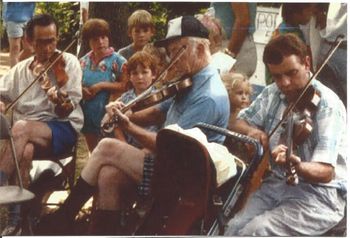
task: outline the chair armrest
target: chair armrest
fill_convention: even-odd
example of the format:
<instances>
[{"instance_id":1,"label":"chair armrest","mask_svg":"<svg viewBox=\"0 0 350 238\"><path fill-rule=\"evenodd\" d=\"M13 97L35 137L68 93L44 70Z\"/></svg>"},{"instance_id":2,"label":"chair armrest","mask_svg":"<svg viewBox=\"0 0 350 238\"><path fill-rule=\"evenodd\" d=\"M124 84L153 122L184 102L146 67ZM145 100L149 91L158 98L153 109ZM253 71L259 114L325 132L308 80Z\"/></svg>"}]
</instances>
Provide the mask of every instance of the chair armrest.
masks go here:
<instances>
[{"instance_id":1,"label":"chair armrest","mask_svg":"<svg viewBox=\"0 0 350 238\"><path fill-rule=\"evenodd\" d=\"M254 171L255 171L261 160L263 153L263 148L261 144L258 140L239 133L228 130L227 129L208 124L201 122L194 125L197 127L201 129L210 130L215 132L226 136L235 140L249 144L251 144L254 148L254 154L252 159L247 168L245 175L251 176Z\"/></svg>"}]
</instances>

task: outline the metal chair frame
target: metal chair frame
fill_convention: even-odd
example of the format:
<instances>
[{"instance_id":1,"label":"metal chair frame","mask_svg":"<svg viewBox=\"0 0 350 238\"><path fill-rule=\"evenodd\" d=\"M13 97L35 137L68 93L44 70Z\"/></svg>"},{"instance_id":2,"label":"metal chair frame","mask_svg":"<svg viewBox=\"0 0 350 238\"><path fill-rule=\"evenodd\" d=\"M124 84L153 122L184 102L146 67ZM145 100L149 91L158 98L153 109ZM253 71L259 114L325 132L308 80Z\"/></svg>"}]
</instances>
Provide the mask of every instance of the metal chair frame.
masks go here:
<instances>
[{"instance_id":1,"label":"metal chair frame","mask_svg":"<svg viewBox=\"0 0 350 238\"><path fill-rule=\"evenodd\" d=\"M15 170L19 184L19 186L1 186L0 189L0 194L3 194L0 198L0 205L2 205L14 203L21 203L30 200L34 198L34 194L27 190L23 188L23 184L22 179L20 173L18 160L13 138L12 135L11 128L6 117L1 113L0 116L1 131L0 132L1 136L0 138L2 139L6 139L10 141L11 150L13 159L15 164Z\"/></svg>"}]
</instances>

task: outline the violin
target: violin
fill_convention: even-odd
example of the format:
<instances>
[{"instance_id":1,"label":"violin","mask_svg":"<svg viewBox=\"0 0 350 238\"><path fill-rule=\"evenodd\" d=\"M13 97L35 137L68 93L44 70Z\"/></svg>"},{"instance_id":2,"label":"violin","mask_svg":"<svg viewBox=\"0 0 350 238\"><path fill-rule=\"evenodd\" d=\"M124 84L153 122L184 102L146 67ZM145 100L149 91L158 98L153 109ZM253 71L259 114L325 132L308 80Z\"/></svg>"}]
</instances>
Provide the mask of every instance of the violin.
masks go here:
<instances>
[{"instance_id":1,"label":"violin","mask_svg":"<svg viewBox=\"0 0 350 238\"><path fill-rule=\"evenodd\" d=\"M166 84L159 89L153 92L153 93L146 97L144 99L137 103L131 108L133 112L139 111L157 104L170 98L186 91L192 86L192 82L191 78L185 76L181 78L176 80L172 80L171 82Z\"/></svg>"},{"instance_id":2,"label":"violin","mask_svg":"<svg viewBox=\"0 0 350 238\"><path fill-rule=\"evenodd\" d=\"M35 79L29 84L27 88L20 93L18 97L9 104L5 110L6 114L32 86L38 81L41 83L41 87L47 94L50 100L56 105L55 109L55 113L60 117L65 117L69 115L73 110L73 106L69 98L67 93L62 91L58 89L64 86L68 80L68 76L65 71L65 64L64 60L62 56L64 52L66 52L77 40L76 36L71 42L64 50L59 53L55 52L45 64L40 64L40 63L33 65L33 74L35 75ZM51 86L51 83L46 73L51 69L56 77L56 81L58 88Z\"/></svg>"},{"instance_id":3,"label":"violin","mask_svg":"<svg viewBox=\"0 0 350 238\"><path fill-rule=\"evenodd\" d=\"M160 89L153 93L153 89L158 83L163 82L167 72L180 58L185 52L187 46L183 45L178 51L167 67L166 66L155 80L145 91L138 95L135 99L130 101L120 112L124 113L130 109L133 109L133 111L137 111L151 106L161 102L175 95L180 90L191 86L193 82L189 82L190 79L183 78L172 80L160 87ZM118 122L118 116L115 114L110 117L107 113L103 118L101 122L101 131L103 135L113 132L114 127Z\"/></svg>"},{"instance_id":4,"label":"violin","mask_svg":"<svg viewBox=\"0 0 350 238\"><path fill-rule=\"evenodd\" d=\"M51 101L56 105L55 109L55 113L62 118L68 116L73 109L71 102L67 93L60 88L65 85L68 80L68 76L65 70L66 65L61 53L55 52L45 64L38 63L33 65L33 73L35 77L38 77L38 80L41 85L41 87L46 93L50 101ZM44 70L51 64L51 69L56 78L56 82L57 86L56 85L52 85L50 79L47 74L48 70Z\"/></svg>"},{"instance_id":5,"label":"violin","mask_svg":"<svg viewBox=\"0 0 350 238\"><path fill-rule=\"evenodd\" d=\"M288 147L286 155L286 175L287 179L286 181L288 185L294 185L298 184L299 179L298 178L295 167L291 161L290 158L295 147L304 143L306 139L310 136L313 129L313 123L312 119L316 113L321 97L320 92L311 85L309 85L305 92L303 96L296 104L294 110L289 111L289 115L287 117L287 121L285 126L285 133L282 133L281 137L286 137L286 141L285 145Z\"/></svg>"},{"instance_id":6,"label":"violin","mask_svg":"<svg viewBox=\"0 0 350 238\"><path fill-rule=\"evenodd\" d=\"M293 147L294 147L293 140L294 120L294 116L292 115L288 117L286 129L287 129L287 142L286 144L288 148L286 154L286 176L287 178L286 183L289 185L294 185L298 184L299 181L298 176L296 172L295 166L292 163L290 159L291 155L292 155Z\"/></svg>"},{"instance_id":7,"label":"violin","mask_svg":"<svg viewBox=\"0 0 350 238\"><path fill-rule=\"evenodd\" d=\"M145 97L140 100L132 101L126 105L121 110L122 114L130 110L133 112L139 111L155 105L160 103L180 93L183 93L189 89L192 85L192 79L186 76L185 76L178 79L170 81L171 82L164 84L161 88L157 89ZM114 125L118 123L118 118L116 115L109 118L104 117L101 123L102 133L104 134L113 132Z\"/></svg>"}]
</instances>

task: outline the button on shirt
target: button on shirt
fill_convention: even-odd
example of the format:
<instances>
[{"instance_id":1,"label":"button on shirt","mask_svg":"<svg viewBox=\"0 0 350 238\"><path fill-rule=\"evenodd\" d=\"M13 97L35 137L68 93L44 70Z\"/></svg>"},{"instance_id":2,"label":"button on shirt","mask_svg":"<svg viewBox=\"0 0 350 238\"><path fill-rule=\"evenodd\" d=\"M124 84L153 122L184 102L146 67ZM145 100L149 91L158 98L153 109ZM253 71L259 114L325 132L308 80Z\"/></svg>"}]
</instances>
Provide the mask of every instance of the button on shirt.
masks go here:
<instances>
[{"instance_id":1,"label":"button on shirt","mask_svg":"<svg viewBox=\"0 0 350 238\"><path fill-rule=\"evenodd\" d=\"M326 186L335 187L343 191L346 190L346 162L347 158L346 151L346 114L345 107L336 94L317 80L313 80L312 84L316 90L320 90L321 98L316 115L312 118L313 122L313 131L303 144L297 147L297 155L304 161L320 162L330 164L335 168L336 176L332 181L326 184L320 182L319 185ZM281 119L284 111L286 109L287 103L285 96L280 92L275 83L273 83L265 88L261 94L257 98L250 107L243 110L238 114L238 118L246 121L250 124L264 130L268 135ZM270 150L274 148L278 145L283 128L279 127L269 140ZM273 173L280 177L284 176L285 170L270 160Z\"/></svg>"},{"instance_id":2,"label":"button on shirt","mask_svg":"<svg viewBox=\"0 0 350 238\"><path fill-rule=\"evenodd\" d=\"M209 65L203 69L192 77L192 85L189 90L176 96L173 101L168 111L164 127L173 124L178 124L181 128L186 129L194 128L195 123L202 122L220 127L226 128L228 124L228 120L230 112L228 95L226 90L216 69ZM203 131L206 135L209 142L223 143L225 137L222 135L208 131ZM164 112L166 111L166 107L161 105L160 109Z\"/></svg>"}]
</instances>

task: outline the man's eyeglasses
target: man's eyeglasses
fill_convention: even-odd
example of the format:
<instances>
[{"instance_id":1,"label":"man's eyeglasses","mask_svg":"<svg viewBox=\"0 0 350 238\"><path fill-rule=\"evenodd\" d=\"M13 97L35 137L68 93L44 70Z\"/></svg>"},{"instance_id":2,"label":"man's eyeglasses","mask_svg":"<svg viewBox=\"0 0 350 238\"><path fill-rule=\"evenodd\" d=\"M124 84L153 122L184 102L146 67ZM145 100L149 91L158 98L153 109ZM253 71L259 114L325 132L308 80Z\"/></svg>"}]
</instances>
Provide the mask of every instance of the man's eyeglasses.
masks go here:
<instances>
[{"instance_id":1,"label":"man's eyeglasses","mask_svg":"<svg viewBox=\"0 0 350 238\"><path fill-rule=\"evenodd\" d=\"M35 41L36 45L43 46L45 46L51 44L57 43L58 39L59 38L53 37L55 38L41 39L35 39Z\"/></svg>"}]
</instances>

